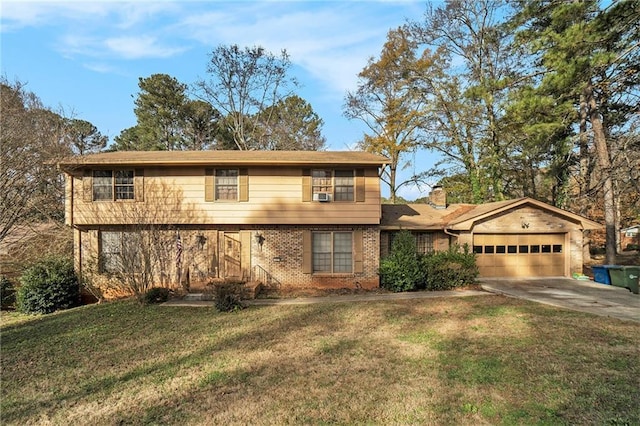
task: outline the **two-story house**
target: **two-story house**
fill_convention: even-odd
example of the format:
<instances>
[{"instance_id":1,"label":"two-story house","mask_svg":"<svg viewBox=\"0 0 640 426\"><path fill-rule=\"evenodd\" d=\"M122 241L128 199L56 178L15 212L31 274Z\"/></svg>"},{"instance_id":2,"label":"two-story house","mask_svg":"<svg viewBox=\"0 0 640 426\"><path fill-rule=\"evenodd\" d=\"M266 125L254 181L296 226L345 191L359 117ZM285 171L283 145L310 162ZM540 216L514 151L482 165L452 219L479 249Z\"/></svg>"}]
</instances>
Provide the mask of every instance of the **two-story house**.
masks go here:
<instances>
[{"instance_id":1,"label":"two-story house","mask_svg":"<svg viewBox=\"0 0 640 426\"><path fill-rule=\"evenodd\" d=\"M153 152L112 152L73 157L58 163L66 178L66 222L74 229L74 253L76 268L81 273L94 273L106 277L122 268L140 269L140 273L152 274L157 283L198 285L213 279L267 280L291 287L378 287L381 207L379 171L387 162L387 158L362 152L244 151L208 151L186 152L157 151Z\"/></svg>"},{"instance_id":2,"label":"two-story house","mask_svg":"<svg viewBox=\"0 0 640 426\"><path fill-rule=\"evenodd\" d=\"M395 233L401 230L413 231L419 251L445 250L452 244L466 245L475 252L481 277L569 276L583 271L584 230L603 228L599 224L586 218L530 198L522 198L478 205L448 204L444 190L436 186L427 204L381 205L379 172L389 161L383 157L365 152L235 151L158 152L113 152L74 157L58 163L66 176L66 222L74 228L74 250L76 269L81 273L109 281L121 271L143 274L156 284L198 287L212 280L232 279L302 288L373 288L379 285L379 259L388 253Z\"/></svg>"}]
</instances>

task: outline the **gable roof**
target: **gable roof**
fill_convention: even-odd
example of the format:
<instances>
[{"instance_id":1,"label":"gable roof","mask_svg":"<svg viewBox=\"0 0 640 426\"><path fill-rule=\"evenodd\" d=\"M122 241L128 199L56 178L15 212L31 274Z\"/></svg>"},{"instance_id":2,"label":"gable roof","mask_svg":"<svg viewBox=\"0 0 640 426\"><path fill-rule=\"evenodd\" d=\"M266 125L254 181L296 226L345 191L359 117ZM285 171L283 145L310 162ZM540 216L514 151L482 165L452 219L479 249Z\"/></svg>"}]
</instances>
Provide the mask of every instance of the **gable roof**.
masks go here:
<instances>
[{"instance_id":1,"label":"gable roof","mask_svg":"<svg viewBox=\"0 0 640 426\"><path fill-rule=\"evenodd\" d=\"M68 171L84 167L99 166L204 166L217 165L230 165L299 166L384 166L390 161L383 156L361 151L250 151L212 150L210 151L121 151L91 154L66 158L58 162L58 167L63 170Z\"/></svg>"},{"instance_id":2,"label":"gable roof","mask_svg":"<svg viewBox=\"0 0 640 426\"><path fill-rule=\"evenodd\" d=\"M386 205L382 205L382 212L381 229L386 230L402 229L415 230L470 230L479 221L496 215L511 209L529 205L545 210L563 217L567 220L579 223L584 230L591 229L601 229L602 225L585 217L570 212L530 198L526 197L516 199L476 205L470 204L453 204L444 209L437 209L428 204Z\"/></svg>"}]
</instances>

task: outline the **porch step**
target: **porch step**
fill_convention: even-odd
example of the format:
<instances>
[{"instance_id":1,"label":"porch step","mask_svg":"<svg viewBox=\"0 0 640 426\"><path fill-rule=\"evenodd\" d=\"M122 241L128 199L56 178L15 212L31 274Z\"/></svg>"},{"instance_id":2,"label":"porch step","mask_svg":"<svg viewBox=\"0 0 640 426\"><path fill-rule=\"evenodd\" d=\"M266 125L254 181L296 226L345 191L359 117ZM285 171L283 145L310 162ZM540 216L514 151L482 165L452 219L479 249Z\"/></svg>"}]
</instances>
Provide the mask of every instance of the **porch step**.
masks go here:
<instances>
[{"instance_id":1,"label":"porch step","mask_svg":"<svg viewBox=\"0 0 640 426\"><path fill-rule=\"evenodd\" d=\"M194 301L204 300L203 299L203 293L187 293L183 298L183 300Z\"/></svg>"}]
</instances>

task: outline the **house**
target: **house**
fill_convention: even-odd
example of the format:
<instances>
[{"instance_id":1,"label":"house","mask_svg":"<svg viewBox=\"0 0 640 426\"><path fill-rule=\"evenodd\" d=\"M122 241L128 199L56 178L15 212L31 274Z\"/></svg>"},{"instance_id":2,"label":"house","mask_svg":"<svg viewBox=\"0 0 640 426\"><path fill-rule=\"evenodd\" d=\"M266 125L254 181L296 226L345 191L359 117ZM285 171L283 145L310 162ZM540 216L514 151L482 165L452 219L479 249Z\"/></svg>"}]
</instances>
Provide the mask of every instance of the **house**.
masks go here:
<instances>
[{"instance_id":1,"label":"house","mask_svg":"<svg viewBox=\"0 0 640 426\"><path fill-rule=\"evenodd\" d=\"M170 285L200 286L213 279L226 279L268 282L283 286L332 288L351 287L373 288L378 286L379 248L379 231L381 208L379 170L387 164L387 158L363 152L244 151L158 151L154 152L112 152L73 157L60 162L59 166L66 176L65 222L74 229L74 254L77 271L106 279L124 268L139 269L141 273L152 274L155 282Z\"/></svg>"},{"instance_id":2,"label":"house","mask_svg":"<svg viewBox=\"0 0 640 426\"><path fill-rule=\"evenodd\" d=\"M475 253L481 277L524 277L569 276L574 273L582 273L583 261L583 231L603 228L600 224L583 217L530 198L522 198L478 205L464 204L447 205L445 191L436 186L430 195L428 204L384 205L381 226L381 256L385 256L391 246L394 234L402 229L410 230L415 236L418 249L424 253L435 250L446 250L451 244L466 245Z\"/></svg>"},{"instance_id":3,"label":"house","mask_svg":"<svg viewBox=\"0 0 640 426\"><path fill-rule=\"evenodd\" d=\"M635 225L627 228L621 229L620 234L620 245L623 250L628 249L628 247L640 246L640 225Z\"/></svg>"},{"instance_id":4,"label":"house","mask_svg":"<svg viewBox=\"0 0 640 426\"><path fill-rule=\"evenodd\" d=\"M151 277L155 283L193 288L214 280L239 280L303 288L374 288L379 286L379 258L387 254L395 233L403 229L413 231L420 251L445 250L452 244L468 245L476 254L481 276L565 276L582 271L583 230L602 228L591 220L529 198L523 198L480 205L447 204L445 191L437 186L431 193L429 204L381 205L379 171L389 163L385 157L363 152L246 151L157 151L153 152L112 152L73 157L58 163L66 178L66 223L74 229L74 256L77 270L107 282L120 271L128 270Z\"/></svg>"}]
</instances>

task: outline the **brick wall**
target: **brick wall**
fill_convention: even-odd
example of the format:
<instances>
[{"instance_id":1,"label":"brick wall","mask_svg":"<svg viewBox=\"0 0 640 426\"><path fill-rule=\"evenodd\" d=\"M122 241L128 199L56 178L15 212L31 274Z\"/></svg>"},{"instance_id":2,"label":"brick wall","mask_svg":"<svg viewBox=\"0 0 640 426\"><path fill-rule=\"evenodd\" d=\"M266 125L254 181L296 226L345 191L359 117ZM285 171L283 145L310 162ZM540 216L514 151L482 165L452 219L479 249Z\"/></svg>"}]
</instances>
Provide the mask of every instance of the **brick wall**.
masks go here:
<instances>
[{"instance_id":1,"label":"brick wall","mask_svg":"<svg viewBox=\"0 0 640 426\"><path fill-rule=\"evenodd\" d=\"M379 287L378 271L379 263L378 254L380 249L379 232L376 227L365 227L342 226L322 227L284 226L269 229L253 230L251 241L251 265L255 274L260 274L260 267L278 281L281 287L300 288L374 288ZM303 234L304 230L317 231L348 231L363 230L363 272L346 274L313 274L303 273ZM262 244L259 243L258 235L262 237Z\"/></svg>"}]
</instances>

